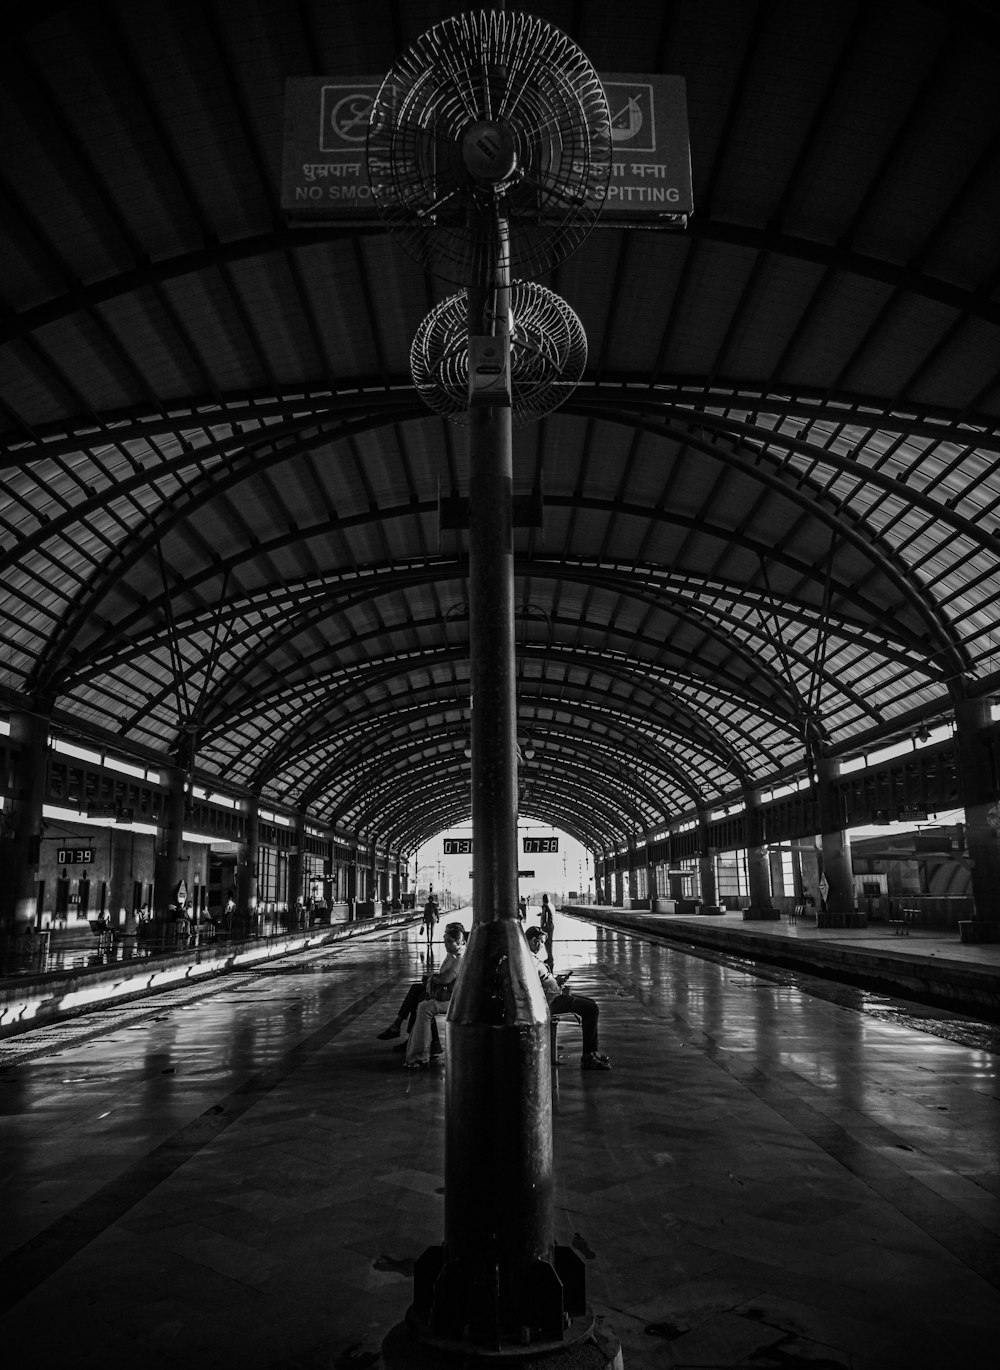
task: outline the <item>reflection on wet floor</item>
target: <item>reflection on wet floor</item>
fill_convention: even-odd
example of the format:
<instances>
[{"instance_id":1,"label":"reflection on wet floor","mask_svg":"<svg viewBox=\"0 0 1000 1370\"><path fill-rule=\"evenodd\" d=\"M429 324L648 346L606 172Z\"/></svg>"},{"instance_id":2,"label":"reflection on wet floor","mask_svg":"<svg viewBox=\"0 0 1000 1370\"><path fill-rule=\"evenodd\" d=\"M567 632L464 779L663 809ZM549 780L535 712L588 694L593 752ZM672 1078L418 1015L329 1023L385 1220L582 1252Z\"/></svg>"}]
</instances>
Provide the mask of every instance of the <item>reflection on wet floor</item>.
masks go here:
<instances>
[{"instance_id":1,"label":"reflection on wet floor","mask_svg":"<svg viewBox=\"0 0 1000 1370\"><path fill-rule=\"evenodd\" d=\"M993 1052L1000 1052L1000 1024L946 1009L923 1004L886 993L881 993L837 980L809 974L746 957L686 945L678 948L683 956L700 958L746 974L745 987L762 989L769 983L795 989L837 1005L907 1027L918 1029L957 1043Z\"/></svg>"},{"instance_id":2,"label":"reflection on wet floor","mask_svg":"<svg viewBox=\"0 0 1000 1370\"><path fill-rule=\"evenodd\" d=\"M560 1028L559 1087L554 1106L557 1239L578 1251L587 1265L589 1301L621 1336L627 1370L672 1366L850 1366L858 1370L980 1365L978 1346L1000 1326L1000 1103L995 1027L943 1022L908 1004L734 957L696 953L559 915L555 946L557 970L574 969L573 988L600 1003L602 1045L615 1063L610 1075L580 1073L578 1029ZM44 1364L287 1370L377 1364L380 1337L406 1312L413 1260L441 1237L443 1072L414 1076L378 1035L423 967L417 929L359 938L133 1005L120 1005L1 1044L0 1148L5 1223L0 1231L0 1330Z\"/></svg>"}]
</instances>

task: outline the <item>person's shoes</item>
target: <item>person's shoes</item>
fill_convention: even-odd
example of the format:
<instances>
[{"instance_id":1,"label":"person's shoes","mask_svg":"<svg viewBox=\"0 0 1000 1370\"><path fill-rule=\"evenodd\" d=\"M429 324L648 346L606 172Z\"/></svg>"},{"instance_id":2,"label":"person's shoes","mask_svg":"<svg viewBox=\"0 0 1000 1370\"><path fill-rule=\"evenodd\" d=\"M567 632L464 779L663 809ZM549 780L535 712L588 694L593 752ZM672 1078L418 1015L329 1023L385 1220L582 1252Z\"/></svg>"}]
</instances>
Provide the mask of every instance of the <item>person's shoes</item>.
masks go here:
<instances>
[{"instance_id":1,"label":"person's shoes","mask_svg":"<svg viewBox=\"0 0 1000 1370\"><path fill-rule=\"evenodd\" d=\"M430 1057L432 1062L434 1061L443 1059L444 1055L444 1050L441 1046L436 1048L432 1046L430 1050Z\"/></svg>"},{"instance_id":2,"label":"person's shoes","mask_svg":"<svg viewBox=\"0 0 1000 1370\"><path fill-rule=\"evenodd\" d=\"M394 1052L402 1052L406 1050L408 1044L406 1040L393 1046L391 1049Z\"/></svg>"},{"instance_id":3,"label":"person's shoes","mask_svg":"<svg viewBox=\"0 0 1000 1370\"><path fill-rule=\"evenodd\" d=\"M608 1057L596 1052L592 1052L581 1057L581 1069L586 1070L608 1071L612 1069L611 1063Z\"/></svg>"},{"instance_id":4,"label":"person's shoes","mask_svg":"<svg viewBox=\"0 0 1000 1370\"><path fill-rule=\"evenodd\" d=\"M429 1062L425 1061L416 1060L411 1062L404 1062L404 1068L411 1070L425 1070L429 1069Z\"/></svg>"},{"instance_id":5,"label":"person's shoes","mask_svg":"<svg viewBox=\"0 0 1000 1370\"><path fill-rule=\"evenodd\" d=\"M377 1039L382 1040L389 1040L400 1035L401 1028L399 1024L395 1024L377 1034Z\"/></svg>"}]
</instances>

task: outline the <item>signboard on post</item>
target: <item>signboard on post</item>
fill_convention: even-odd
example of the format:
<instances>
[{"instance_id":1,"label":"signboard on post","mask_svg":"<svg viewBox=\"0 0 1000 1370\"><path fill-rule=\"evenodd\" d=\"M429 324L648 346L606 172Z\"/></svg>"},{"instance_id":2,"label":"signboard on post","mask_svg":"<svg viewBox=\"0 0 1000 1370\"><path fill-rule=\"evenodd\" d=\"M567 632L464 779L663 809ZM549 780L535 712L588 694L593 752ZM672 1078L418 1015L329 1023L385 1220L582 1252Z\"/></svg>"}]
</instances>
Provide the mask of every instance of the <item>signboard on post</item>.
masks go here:
<instances>
[{"instance_id":1,"label":"signboard on post","mask_svg":"<svg viewBox=\"0 0 1000 1370\"><path fill-rule=\"evenodd\" d=\"M289 78L286 82L285 113L281 205L291 218L373 226L382 226L367 176L366 147L369 116L383 77L363 76L340 78Z\"/></svg>"},{"instance_id":2,"label":"signboard on post","mask_svg":"<svg viewBox=\"0 0 1000 1370\"><path fill-rule=\"evenodd\" d=\"M366 144L369 115L383 78L380 74L348 77L300 77L286 80L281 206L290 222L381 228L382 224L367 176ZM681 76L601 74L611 114L613 156L611 179L597 227L684 228L693 205L685 81Z\"/></svg>"},{"instance_id":3,"label":"signboard on post","mask_svg":"<svg viewBox=\"0 0 1000 1370\"><path fill-rule=\"evenodd\" d=\"M612 176L597 227L684 227L693 207L693 199L685 81L681 76L601 74L610 110L613 148Z\"/></svg>"}]
</instances>

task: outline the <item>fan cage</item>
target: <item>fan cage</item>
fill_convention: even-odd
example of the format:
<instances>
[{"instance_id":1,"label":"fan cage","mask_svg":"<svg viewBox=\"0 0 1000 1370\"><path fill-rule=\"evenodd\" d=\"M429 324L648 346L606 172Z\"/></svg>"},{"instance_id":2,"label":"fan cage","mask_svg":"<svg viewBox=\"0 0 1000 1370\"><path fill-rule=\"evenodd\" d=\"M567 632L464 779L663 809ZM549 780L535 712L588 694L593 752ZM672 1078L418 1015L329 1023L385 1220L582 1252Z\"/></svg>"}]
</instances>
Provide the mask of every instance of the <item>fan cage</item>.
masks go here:
<instances>
[{"instance_id":1,"label":"fan cage","mask_svg":"<svg viewBox=\"0 0 1000 1370\"><path fill-rule=\"evenodd\" d=\"M556 409L572 394L583 375L587 360L587 340L582 324L570 306L554 292L533 282L515 281L511 288L511 386L513 419L520 424L534 422ZM467 302L464 292L446 298L425 317L411 345L410 359L412 379L421 398L431 410L455 423L468 422L469 338Z\"/></svg>"},{"instance_id":2,"label":"fan cage","mask_svg":"<svg viewBox=\"0 0 1000 1370\"><path fill-rule=\"evenodd\" d=\"M428 30L390 69L373 104L367 143L368 177L380 215L408 253L435 275L465 286L489 286L496 278L498 262L512 273L538 276L565 258L584 240L599 216L611 177L612 141L607 100L598 74L577 45L558 29L530 15L482 11L457 15ZM463 138L479 123L495 125L513 144L514 169L493 185L470 172L463 151ZM501 218L510 224L509 258L502 247Z\"/></svg>"}]
</instances>

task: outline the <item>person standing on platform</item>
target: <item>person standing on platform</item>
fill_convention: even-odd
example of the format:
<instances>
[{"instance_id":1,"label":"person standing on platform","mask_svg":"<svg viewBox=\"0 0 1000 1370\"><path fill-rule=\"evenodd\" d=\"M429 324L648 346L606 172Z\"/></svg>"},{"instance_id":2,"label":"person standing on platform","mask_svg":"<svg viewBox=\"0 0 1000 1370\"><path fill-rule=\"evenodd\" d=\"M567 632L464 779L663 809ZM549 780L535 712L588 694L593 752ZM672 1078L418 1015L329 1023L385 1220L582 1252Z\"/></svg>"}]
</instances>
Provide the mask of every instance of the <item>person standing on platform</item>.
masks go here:
<instances>
[{"instance_id":1,"label":"person standing on platform","mask_svg":"<svg viewBox=\"0 0 1000 1370\"><path fill-rule=\"evenodd\" d=\"M548 895L543 893L540 915L540 929L544 941L546 954L545 959L549 970L554 969L553 948L554 920L553 911L549 903Z\"/></svg>"},{"instance_id":2,"label":"person standing on platform","mask_svg":"<svg viewBox=\"0 0 1000 1370\"><path fill-rule=\"evenodd\" d=\"M429 950L432 946L435 926L439 918L439 907L431 888L423 912L423 925Z\"/></svg>"},{"instance_id":3,"label":"person standing on platform","mask_svg":"<svg viewBox=\"0 0 1000 1370\"><path fill-rule=\"evenodd\" d=\"M123 957L130 958L136 955L138 943L139 918L136 910L132 908L127 912L123 910L124 915L123 924Z\"/></svg>"}]
</instances>

